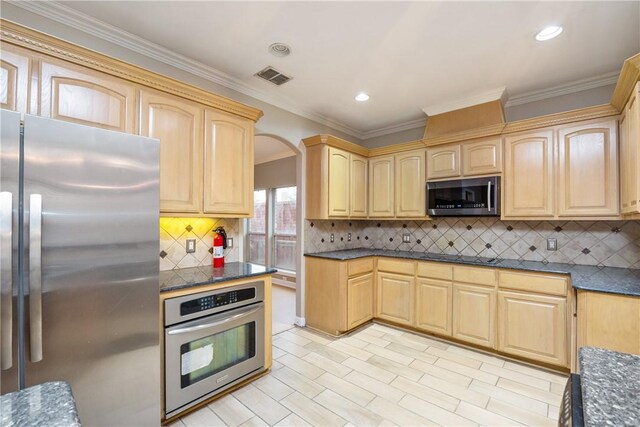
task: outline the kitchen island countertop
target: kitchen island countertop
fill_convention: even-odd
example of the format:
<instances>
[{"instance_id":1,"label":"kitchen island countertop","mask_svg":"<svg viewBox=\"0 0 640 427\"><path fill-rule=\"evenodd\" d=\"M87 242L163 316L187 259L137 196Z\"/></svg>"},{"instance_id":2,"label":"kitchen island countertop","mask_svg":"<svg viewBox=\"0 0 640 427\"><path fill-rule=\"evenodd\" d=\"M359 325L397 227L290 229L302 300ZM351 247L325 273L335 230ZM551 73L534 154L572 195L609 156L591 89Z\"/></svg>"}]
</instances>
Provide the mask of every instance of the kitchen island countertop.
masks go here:
<instances>
[{"instance_id":1,"label":"kitchen island countertop","mask_svg":"<svg viewBox=\"0 0 640 427\"><path fill-rule=\"evenodd\" d=\"M275 273L276 269L243 262L228 262L221 268L214 268L211 266L204 266L161 271L159 275L160 292L166 292L209 284L214 284L239 279Z\"/></svg>"},{"instance_id":2,"label":"kitchen island countertop","mask_svg":"<svg viewBox=\"0 0 640 427\"><path fill-rule=\"evenodd\" d=\"M33 386L20 391L5 394L0 396L0 425L4 427L17 427L21 426L40 427L81 427L74 399L69 384L59 381L49 382Z\"/></svg>"}]
</instances>

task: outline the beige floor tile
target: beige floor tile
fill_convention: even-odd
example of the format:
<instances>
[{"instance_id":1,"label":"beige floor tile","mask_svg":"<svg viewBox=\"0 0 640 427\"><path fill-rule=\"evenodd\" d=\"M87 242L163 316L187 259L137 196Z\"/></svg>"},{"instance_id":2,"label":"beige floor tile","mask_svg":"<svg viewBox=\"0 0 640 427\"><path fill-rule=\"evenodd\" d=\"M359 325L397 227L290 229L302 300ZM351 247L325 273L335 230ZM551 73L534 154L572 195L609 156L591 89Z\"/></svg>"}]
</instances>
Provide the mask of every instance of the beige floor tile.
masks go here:
<instances>
[{"instance_id":1,"label":"beige floor tile","mask_svg":"<svg viewBox=\"0 0 640 427\"><path fill-rule=\"evenodd\" d=\"M533 398L554 406L559 406L562 399L562 397L551 392L539 389L539 388L523 384L523 383L503 378L500 378L496 386Z\"/></svg>"},{"instance_id":2,"label":"beige floor tile","mask_svg":"<svg viewBox=\"0 0 640 427\"><path fill-rule=\"evenodd\" d=\"M305 348L311 351L336 362L341 363L350 356L342 352L329 347L325 345L314 342L306 345Z\"/></svg>"},{"instance_id":3,"label":"beige floor tile","mask_svg":"<svg viewBox=\"0 0 640 427\"><path fill-rule=\"evenodd\" d=\"M272 346L272 357L273 359L277 359L288 353L285 351L275 346Z\"/></svg>"},{"instance_id":4,"label":"beige floor tile","mask_svg":"<svg viewBox=\"0 0 640 427\"><path fill-rule=\"evenodd\" d=\"M485 407L488 402L489 397L485 395L469 389L465 386L463 386L426 374L419 381L420 384L448 395L460 400L462 400L480 407Z\"/></svg>"},{"instance_id":5,"label":"beige floor tile","mask_svg":"<svg viewBox=\"0 0 640 427\"><path fill-rule=\"evenodd\" d=\"M505 361L504 368L525 374L538 378L562 385L563 387L566 385L568 378L568 374L557 373L546 370L542 368L538 368L514 362L510 361Z\"/></svg>"},{"instance_id":6,"label":"beige floor tile","mask_svg":"<svg viewBox=\"0 0 640 427\"><path fill-rule=\"evenodd\" d=\"M461 386L466 387L471 383L472 379L473 378L453 372L430 363L426 363L418 360L415 360L410 366L421 371L425 373L441 379L448 382Z\"/></svg>"},{"instance_id":7,"label":"beige floor tile","mask_svg":"<svg viewBox=\"0 0 640 427\"><path fill-rule=\"evenodd\" d=\"M271 397L276 400L280 400L295 391L292 388L282 382L272 375L266 375L251 383L256 387Z\"/></svg>"},{"instance_id":8,"label":"beige floor tile","mask_svg":"<svg viewBox=\"0 0 640 427\"><path fill-rule=\"evenodd\" d=\"M333 341L334 339L309 329L305 328L296 327L290 331L295 334L317 343L325 345Z\"/></svg>"},{"instance_id":9,"label":"beige floor tile","mask_svg":"<svg viewBox=\"0 0 640 427\"><path fill-rule=\"evenodd\" d=\"M297 415L292 413L284 419L278 423L273 426L280 427L301 427L312 426L308 422L304 420Z\"/></svg>"},{"instance_id":10,"label":"beige floor tile","mask_svg":"<svg viewBox=\"0 0 640 427\"><path fill-rule=\"evenodd\" d=\"M549 407L547 416L552 419L557 420L559 419L560 408L557 406L552 405L548 405Z\"/></svg>"},{"instance_id":11,"label":"beige floor tile","mask_svg":"<svg viewBox=\"0 0 640 427\"><path fill-rule=\"evenodd\" d=\"M272 362L271 371L276 371L284 367L284 365L276 360L273 360Z\"/></svg>"},{"instance_id":12,"label":"beige floor tile","mask_svg":"<svg viewBox=\"0 0 640 427\"><path fill-rule=\"evenodd\" d=\"M372 335L368 333L368 329L366 329L359 332L358 333L357 338L368 343L373 344L374 344L381 347L385 347L390 344L390 341L384 339L379 337L379 336Z\"/></svg>"},{"instance_id":13,"label":"beige floor tile","mask_svg":"<svg viewBox=\"0 0 640 427\"><path fill-rule=\"evenodd\" d=\"M345 340L338 340L328 344L328 347L341 352L355 358L365 361L369 359L372 355L371 353L362 349L348 344L342 341Z\"/></svg>"},{"instance_id":14,"label":"beige floor tile","mask_svg":"<svg viewBox=\"0 0 640 427\"><path fill-rule=\"evenodd\" d=\"M304 376L284 366L283 368L270 374L273 375L279 380L305 396L310 398L314 397L325 389L318 384Z\"/></svg>"},{"instance_id":15,"label":"beige floor tile","mask_svg":"<svg viewBox=\"0 0 640 427\"><path fill-rule=\"evenodd\" d=\"M477 360L481 362L492 364L501 367L505 365L505 361L504 359L477 351L472 350L455 345L450 345L447 351L453 353L473 359Z\"/></svg>"},{"instance_id":16,"label":"beige floor tile","mask_svg":"<svg viewBox=\"0 0 640 427\"><path fill-rule=\"evenodd\" d=\"M281 402L291 411L314 426L342 426L347 423L345 420L321 405L306 397L299 393L293 393L282 400Z\"/></svg>"},{"instance_id":17,"label":"beige floor tile","mask_svg":"<svg viewBox=\"0 0 640 427\"><path fill-rule=\"evenodd\" d=\"M436 405L449 411L454 411L459 403L458 399L431 388L425 386L402 377L397 377L390 385L400 390L417 397L432 404Z\"/></svg>"},{"instance_id":18,"label":"beige floor tile","mask_svg":"<svg viewBox=\"0 0 640 427\"><path fill-rule=\"evenodd\" d=\"M558 395L561 396L563 395L566 384L564 385L555 382L551 382L550 387L550 392Z\"/></svg>"},{"instance_id":19,"label":"beige floor tile","mask_svg":"<svg viewBox=\"0 0 640 427\"><path fill-rule=\"evenodd\" d=\"M371 364L387 371L404 377L413 381L418 381L423 374L420 370L398 363L383 357L377 356L372 356L367 362Z\"/></svg>"},{"instance_id":20,"label":"beige floor tile","mask_svg":"<svg viewBox=\"0 0 640 427\"><path fill-rule=\"evenodd\" d=\"M348 399L361 406L365 406L376 396L373 393L345 380L328 373L326 373L316 379L317 383Z\"/></svg>"},{"instance_id":21,"label":"beige floor tile","mask_svg":"<svg viewBox=\"0 0 640 427\"><path fill-rule=\"evenodd\" d=\"M334 361L330 359L324 357L314 352L313 352L302 358L305 361L315 366L321 367L323 370L339 377L342 377L352 371L352 369L340 363Z\"/></svg>"},{"instance_id":22,"label":"beige floor tile","mask_svg":"<svg viewBox=\"0 0 640 427\"><path fill-rule=\"evenodd\" d=\"M263 420L258 417L254 417L241 424L240 427L261 427L268 426L270 425Z\"/></svg>"},{"instance_id":23,"label":"beige floor tile","mask_svg":"<svg viewBox=\"0 0 640 427\"><path fill-rule=\"evenodd\" d=\"M358 338L361 336L359 334L357 337L353 336L345 336L340 338L339 341L357 348L364 349L369 343Z\"/></svg>"},{"instance_id":24,"label":"beige floor tile","mask_svg":"<svg viewBox=\"0 0 640 427\"><path fill-rule=\"evenodd\" d=\"M434 365L481 381L494 385L498 382L498 376L487 372L482 371L442 358L440 358ZM486 365L489 366L494 366L492 365Z\"/></svg>"},{"instance_id":25,"label":"beige floor tile","mask_svg":"<svg viewBox=\"0 0 640 427\"><path fill-rule=\"evenodd\" d=\"M547 415L548 407L546 403L531 398L499 387L487 384L481 381L474 380L469 387L469 389L490 397L519 407L526 408L530 411L545 416Z\"/></svg>"},{"instance_id":26,"label":"beige floor tile","mask_svg":"<svg viewBox=\"0 0 640 427\"><path fill-rule=\"evenodd\" d=\"M325 371L317 366L302 359L289 354L279 358L279 362L280 362L287 367L305 376L310 379L314 379L323 374Z\"/></svg>"},{"instance_id":27,"label":"beige floor tile","mask_svg":"<svg viewBox=\"0 0 640 427\"><path fill-rule=\"evenodd\" d=\"M405 394L405 393L390 386L369 376L356 371L353 371L344 377L345 380L377 395L391 402L398 402Z\"/></svg>"},{"instance_id":28,"label":"beige floor tile","mask_svg":"<svg viewBox=\"0 0 640 427\"><path fill-rule=\"evenodd\" d=\"M385 347L387 349L418 360L432 364L439 358L435 356L427 353L423 351L419 350L394 342Z\"/></svg>"},{"instance_id":29,"label":"beige floor tile","mask_svg":"<svg viewBox=\"0 0 640 427\"><path fill-rule=\"evenodd\" d=\"M485 409L477 407L465 402L461 402L455 413L482 425L489 426L506 426L523 425L515 421L497 414L491 412Z\"/></svg>"},{"instance_id":30,"label":"beige floor tile","mask_svg":"<svg viewBox=\"0 0 640 427\"><path fill-rule=\"evenodd\" d=\"M373 426L377 425L383 420L381 416L367 409L361 405L359 405L328 389L324 391L314 398L313 400L321 404L321 405L345 419L350 423L357 426Z\"/></svg>"},{"instance_id":31,"label":"beige floor tile","mask_svg":"<svg viewBox=\"0 0 640 427\"><path fill-rule=\"evenodd\" d=\"M546 391L550 391L550 382L546 380L541 379L505 368L496 367L496 366L488 364L482 364L481 371L490 373L497 376L531 386Z\"/></svg>"},{"instance_id":32,"label":"beige floor tile","mask_svg":"<svg viewBox=\"0 0 640 427\"><path fill-rule=\"evenodd\" d=\"M386 348L373 344L368 344L364 349L370 352L376 356L383 357L397 363L409 366L408 365L415 360L411 357L410 357Z\"/></svg>"},{"instance_id":33,"label":"beige floor tile","mask_svg":"<svg viewBox=\"0 0 640 427\"><path fill-rule=\"evenodd\" d=\"M398 329L383 325L376 323L375 323L369 328L380 331L386 334L402 336L404 332Z\"/></svg>"},{"instance_id":34,"label":"beige floor tile","mask_svg":"<svg viewBox=\"0 0 640 427\"><path fill-rule=\"evenodd\" d=\"M414 340L408 339L407 337L403 336L385 334L382 338L383 339L392 343L396 344L422 352L424 352L429 346L428 344Z\"/></svg>"},{"instance_id":35,"label":"beige floor tile","mask_svg":"<svg viewBox=\"0 0 640 427\"><path fill-rule=\"evenodd\" d=\"M224 396L208 405L208 407L228 426L238 426L254 416L253 412L252 412L232 395L229 394Z\"/></svg>"},{"instance_id":36,"label":"beige floor tile","mask_svg":"<svg viewBox=\"0 0 640 427\"><path fill-rule=\"evenodd\" d=\"M233 395L235 397L255 414L267 423L271 425L281 420L289 415L290 411L283 406L271 397L253 385L250 384L234 392Z\"/></svg>"},{"instance_id":37,"label":"beige floor tile","mask_svg":"<svg viewBox=\"0 0 640 427\"><path fill-rule=\"evenodd\" d=\"M448 350L443 350L435 347L431 347L426 350L426 353L431 354L437 357L441 358L458 363L458 364L466 366L476 370L479 369L482 364L482 362L476 359L473 359L464 355L458 354L449 350L455 346L449 346Z\"/></svg>"},{"instance_id":38,"label":"beige floor tile","mask_svg":"<svg viewBox=\"0 0 640 427\"><path fill-rule=\"evenodd\" d=\"M312 341L307 338L300 335L294 333L289 330L290 331L283 332L278 334L277 337L280 339L284 339L288 341L290 341L298 345L303 346L304 346Z\"/></svg>"},{"instance_id":39,"label":"beige floor tile","mask_svg":"<svg viewBox=\"0 0 640 427\"><path fill-rule=\"evenodd\" d=\"M539 414L531 412L525 409L526 407L515 406L499 400L491 399L486 409L494 413L501 415L529 426L557 426L557 421Z\"/></svg>"},{"instance_id":40,"label":"beige floor tile","mask_svg":"<svg viewBox=\"0 0 640 427\"><path fill-rule=\"evenodd\" d=\"M343 364L361 373L388 384L397 376L387 370L371 364L367 362L354 358L348 358Z\"/></svg>"},{"instance_id":41,"label":"beige floor tile","mask_svg":"<svg viewBox=\"0 0 640 427\"><path fill-rule=\"evenodd\" d=\"M384 331L377 329L373 327L375 324L371 324L359 330L369 335L378 337L382 337L385 333Z\"/></svg>"},{"instance_id":42,"label":"beige floor tile","mask_svg":"<svg viewBox=\"0 0 640 427\"><path fill-rule=\"evenodd\" d=\"M206 406L189 414L181 418L181 420L185 426L190 427L217 426L226 426L225 422L218 417L208 406Z\"/></svg>"},{"instance_id":43,"label":"beige floor tile","mask_svg":"<svg viewBox=\"0 0 640 427\"><path fill-rule=\"evenodd\" d=\"M439 348L445 350L449 347L450 344L438 340L434 338L429 338L424 336L411 333L404 333L402 337L408 340L424 344L430 347L434 347Z\"/></svg>"},{"instance_id":44,"label":"beige floor tile","mask_svg":"<svg viewBox=\"0 0 640 427\"><path fill-rule=\"evenodd\" d=\"M411 395L406 395L399 403L399 405L415 413L433 421L439 425L446 426L476 426L477 423L462 417L448 410L442 408L432 403L423 400Z\"/></svg>"},{"instance_id":45,"label":"beige floor tile","mask_svg":"<svg viewBox=\"0 0 640 427\"><path fill-rule=\"evenodd\" d=\"M168 424L164 427L182 427L186 426L181 419L177 419L179 420L176 420L170 424Z\"/></svg>"},{"instance_id":46,"label":"beige floor tile","mask_svg":"<svg viewBox=\"0 0 640 427\"><path fill-rule=\"evenodd\" d=\"M384 399L380 397L377 397L367 405L367 409L371 410L386 419L399 426L423 426L434 425L434 422L419 415L407 409L402 407L398 404Z\"/></svg>"},{"instance_id":47,"label":"beige floor tile","mask_svg":"<svg viewBox=\"0 0 640 427\"><path fill-rule=\"evenodd\" d=\"M285 351L298 357L302 357L308 354L311 350L305 348L285 339L280 338L273 340L273 346Z\"/></svg>"}]
</instances>

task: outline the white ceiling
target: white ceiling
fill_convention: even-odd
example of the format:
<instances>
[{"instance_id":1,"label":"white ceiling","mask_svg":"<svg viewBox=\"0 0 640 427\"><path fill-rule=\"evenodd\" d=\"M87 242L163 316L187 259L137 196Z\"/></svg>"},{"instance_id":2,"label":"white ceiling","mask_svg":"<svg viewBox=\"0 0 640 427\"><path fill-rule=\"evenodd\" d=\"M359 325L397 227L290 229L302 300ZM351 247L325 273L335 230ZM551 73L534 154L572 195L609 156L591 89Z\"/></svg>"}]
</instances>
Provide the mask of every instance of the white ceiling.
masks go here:
<instances>
[{"instance_id":1,"label":"white ceiling","mask_svg":"<svg viewBox=\"0 0 640 427\"><path fill-rule=\"evenodd\" d=\"M259 164L297 155L296 153L284 143L272 137L263 135L255 135L254 158L254 164Z\"/></svg>"},{"instance_id":2,"label":"white ceiling","mask_svg":"<svg viewBox=\"0 0 640 427\"><path fill-rule=\"evenodd\" d=\"M337 122L358 134L424 119L423 107L472 96L503 85L512 96L605 75L611 83L611 73L619 71L623 60L640 51L640 2L443 2L319 2L273 2L99 1L66 1L64 5L233 76L234 81L284 105ZM252 75L269 64L294 78L280 88L258 79ZM564 25L564 34L544 44L534 40L535 33L549 23ZM279 59L269 54L267 48L273 41L291 45L292 55ZM353 99L358 91L366 91L372 97L367 103L358 103Z\"/></svg>"}]
</instances>

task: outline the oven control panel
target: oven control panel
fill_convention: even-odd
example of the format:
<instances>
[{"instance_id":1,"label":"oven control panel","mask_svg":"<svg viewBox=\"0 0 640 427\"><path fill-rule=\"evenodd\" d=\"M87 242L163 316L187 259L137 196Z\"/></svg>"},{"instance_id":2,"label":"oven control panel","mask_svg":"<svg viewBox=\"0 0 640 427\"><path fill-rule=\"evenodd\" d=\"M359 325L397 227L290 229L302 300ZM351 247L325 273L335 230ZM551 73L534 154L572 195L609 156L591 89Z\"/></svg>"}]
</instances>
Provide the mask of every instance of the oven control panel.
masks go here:
<instances>
[{"instance_id":1,"label":"oven control panel","mask_svg":"<svg viewBox=\"0 0 640 427\"><path fill-rule=\"evenodd\" d=\"M224 306L248 300L253 300L256 296L256 289L252 287L214 294L186 301L180 304L180 315L183 316Z\"/></svg>"}]
</instances>

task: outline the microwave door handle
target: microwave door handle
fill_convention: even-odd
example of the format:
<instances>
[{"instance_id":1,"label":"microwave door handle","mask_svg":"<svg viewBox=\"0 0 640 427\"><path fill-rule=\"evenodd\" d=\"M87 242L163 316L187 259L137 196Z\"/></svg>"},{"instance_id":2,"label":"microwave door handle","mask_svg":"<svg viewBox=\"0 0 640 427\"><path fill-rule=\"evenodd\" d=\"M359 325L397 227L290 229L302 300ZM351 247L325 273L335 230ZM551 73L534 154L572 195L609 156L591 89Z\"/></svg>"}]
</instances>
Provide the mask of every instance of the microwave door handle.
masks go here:
<instances>
[{"instance_id":1,"label":"microwave door handle","mask_svg":"<svg viewBox=\"0 0 640 427\"><path fill-rule=\"evenodd\" d=\"M172 330L167 332L168 335L176 335L202 330L213 328L235 320L237 320L251 315L263 308L259 307L243 313L237 314L219 321L196 326L188 327Z\"/></svg>"},{"instance_id":2,"label":"microwave door handle","mask_svg":"<svg viewBox=\"0 0 640 427\"><path fill-rule=\"evenodd\" d=\"M489 179L488 184L487 190L488 204L488 210L490 213L492 208L491 205L491 182Z\"/></svg>"},{"instance_id":3,"label":"microwave door handle","mask_svg":"<svg viewBox=\"0 0 640 427\"><path fill-rule=\"evenodd\" d=\"M42 271L41 267L42 237L42 195L38 194L30 194L30 201L29 226L29 302L30 351L30 362L37 362L43 359L42 332Z\"/></svg>"},{"instance_id":4,"label":"microwave door handle","mask_svg":"<svg viewBox=\"0 0 640 427\"><path fill-rule=\"evenodd\" d=\"M12 209L13 194L10 192L0 192L0 319L1 323L0 336L0 369L5 370L12 368L12 317L13 279L12 262L13 248L12 243L13 239L12 230L13 224Z\"/></svg>"}]
</instances>

